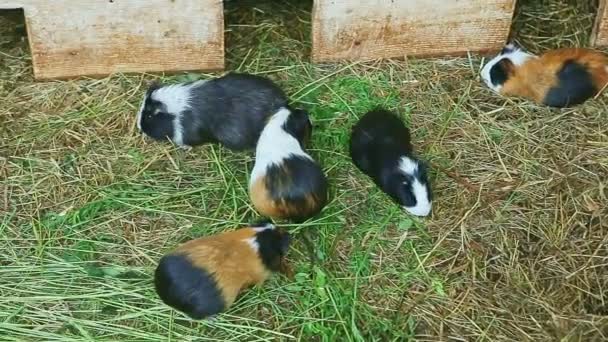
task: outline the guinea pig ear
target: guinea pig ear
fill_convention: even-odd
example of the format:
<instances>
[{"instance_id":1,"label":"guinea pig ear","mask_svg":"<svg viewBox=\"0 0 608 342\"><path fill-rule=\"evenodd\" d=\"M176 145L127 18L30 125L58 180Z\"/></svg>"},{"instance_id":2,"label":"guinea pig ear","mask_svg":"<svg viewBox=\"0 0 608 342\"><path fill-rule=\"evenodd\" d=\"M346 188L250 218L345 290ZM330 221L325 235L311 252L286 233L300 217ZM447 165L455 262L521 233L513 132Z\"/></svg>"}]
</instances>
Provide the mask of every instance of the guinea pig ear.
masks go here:
<instances>
[{"instance_id":1,"label":"guinea pig ear","mask_svg":"<svg viewBox=\"0 0 608 342\"><path fill-rule=\"evenodd\" d=\"M515 65L511 60L507 58L503 58L497 63L505 72L510 74L511 72L512 74L515 69Z\"/></svg>"},{"instance_id":2,"label":"guinea pig ear","mask_svg":"<svg viewBox=\"0 0 608 342\"><path fill-rule=\"evenodd\" d=\"M152 93L154 91L162 87L162 85L158 80L154 80L148 83L148 89L146 93L148 95Z\"/></svg>"},{"instance_id":3,"label":"guinea pig ear","mask_svg":"<svg viewBox=\"0 0 608 342\"><path fill-rule=\"evenodd\" d=\"M505 58L503 58L496 64L500 65L500 66L507 75L511 75L513 74L515 70L515 66L513 62L509 59Z\"/></svg>"}]
</instances>

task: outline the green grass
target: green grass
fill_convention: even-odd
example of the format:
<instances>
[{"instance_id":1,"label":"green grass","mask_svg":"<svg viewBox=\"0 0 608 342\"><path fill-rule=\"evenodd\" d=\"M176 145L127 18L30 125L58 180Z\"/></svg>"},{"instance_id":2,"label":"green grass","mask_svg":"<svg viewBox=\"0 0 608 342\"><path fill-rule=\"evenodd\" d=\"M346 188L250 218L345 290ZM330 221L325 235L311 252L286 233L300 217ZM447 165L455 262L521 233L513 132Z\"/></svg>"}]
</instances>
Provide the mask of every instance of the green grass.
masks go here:
<instances>
[{"instance_id":1,"label":"green grass","mask_svg":"<svg viewBox=\"0 0 608 342\"><path fill-rule=\"evenodd\" d=\"M0 123L0 249L0 339L10 341L89 341L93 340L180 341L254 341L259 340L350 341L459 340L601 340L608 332L605 298L606 184L608 143L604 96L574 110L554 111L521 100L497 97L479 83L480 57L315 65L309 62L310 3L281 1L252 4L246 0L246 7L227 6L227 68L266 75L280 84L297 104L310 110L314 128L310 152L322 164L330 180L331 201L320 216L299 226L288 226L297 234L307 228L313 237L317 262L312 266L305 244L297 237L288 257L296 272L294 280L276 275L262 287L245 292L230 310L211 321L193 322L161 303L154 291L150 277L159 258L182 241L235 228L258 219L248 199L247 182L253 163L252 152L234 153L214 144L187 151L143 138L135 129L135 113L151 75L118 75L100 80L33 83L27 44L17 39L0 40ZM347 151L350 128L366 110L381 106L397 111L411 127L418 153L431 162L431 177L436 197L432 218L414 219L396 206L350 163ZM543 23L553 16L558 25L568 18L568 33L556 28L534 28L535 19L525 13L543 13L535 1L523 1L514 26L517 37L534 49L583 43L591 22L587 5L573 6L565 1L544 2L552 11L544 14ZM174 82L215 76L193 73L161 78ZM15 24L10 18L1 18L7 31ZM19 37L20 33L8 32L7 37ZM545 40L550 31L557 38Z\"/></svg>"}]
</instances>

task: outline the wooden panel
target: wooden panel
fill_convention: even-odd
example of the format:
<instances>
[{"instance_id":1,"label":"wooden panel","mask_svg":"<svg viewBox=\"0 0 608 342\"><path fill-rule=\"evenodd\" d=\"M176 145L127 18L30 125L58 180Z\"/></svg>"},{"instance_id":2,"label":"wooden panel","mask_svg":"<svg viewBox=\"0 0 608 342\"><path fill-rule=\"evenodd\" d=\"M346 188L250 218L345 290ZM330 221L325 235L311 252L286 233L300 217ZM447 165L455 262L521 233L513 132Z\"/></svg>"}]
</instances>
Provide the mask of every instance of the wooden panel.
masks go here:
<instances>
[{"instance_id":1,"label":"wooden panel","mask_svg":"<svg viewBox=\"0 0 608 342\"><path fill-rule=\"evenodd\" d=\"M408 55L424 56L461 54L469 51L487 52L500 49L507 40L516 0L362 0L358 1L346 0L316 0L313 9L313 49L312 53L314 61L327 61L402 57Z\"/></svg>"},{"instance_id":2,"label":"wooden panel","mask_svg":"<svg viewBox=\"0 0 608 342\"><path fill-rule=\"evenodd\" d=\"M591 45L598 47L603 47L608 46L608 0L600 0L599 2L597 15L595 24L591 39Z\"/></svg>"},{"instance_id":3,"label":"wooden panel","mask_svg":"<svg viewBox=\"0 0 608 342\"><path fill-rule=\"evenodd\" d=\"M5 0L0 0L0 9L18 9L23 7L23 1Z\"/></svg>"},{"instance_id":4,"label":"wooden panel","mask_svg":"<svg viewBox=\"0 0 608 342\"><path fill-rule=\"evenodd\" d=\"M223 5L221 0L23 0L7 2L23 4L32 56L34 73L37 79L64 78L87 75L91 76L106 75L119 72L170 72L194 70L215 70L224 68Z\"/></svg>"}]
</instances>

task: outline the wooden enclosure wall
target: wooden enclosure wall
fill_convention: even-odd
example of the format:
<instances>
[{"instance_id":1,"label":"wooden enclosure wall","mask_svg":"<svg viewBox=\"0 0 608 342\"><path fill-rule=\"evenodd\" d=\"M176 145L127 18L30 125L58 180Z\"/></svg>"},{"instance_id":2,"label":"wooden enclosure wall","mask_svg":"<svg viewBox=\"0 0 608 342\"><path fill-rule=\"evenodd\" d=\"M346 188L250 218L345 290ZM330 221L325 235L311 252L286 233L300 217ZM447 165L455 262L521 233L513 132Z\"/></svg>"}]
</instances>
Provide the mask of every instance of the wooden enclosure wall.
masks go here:
<instances>
[{"instance_id":1,"label":"wooden enclosure wall","mask_svg":"<svg viewBox=\"0 0 608 342\"><path fill-rule=\"evenodd\" d=\"M0 9L23 8L25 16L32 55L34 75L38 79L64 78L88 75L106 75L119 72L166 72L220 70L224 68L224 35L223 0L0 0ZM317 62L347 60L358 60L410 56L456 55L468 52L487 52L500 49L507 40L516 0L314 0L312 59ZM598 13L591 40L593 46L608 46L608 0L599 0Z\"/></svg>"},{"instance_id":2,"label":"wooden enclosure wall","mask_svg":"<svg viewBox=\"0 0 608 342\"><path fill-rule=\"evenodd\" d=\"M603 47L608 46L608 0L599 0L598 9L596 20L592 35L591 42L592 46Z\"/></svg>"},{"instance_id":3,"label":"wooden enclosure wall","mask_svg":"<svg viewBox=\"0 0 608 342\"><path fill-rule=\"evenodd\" d=\"M23 8L26 22L33 63L34 74L37 79L64 78L87 75L105 75L120 72L167 72L224 69L223 0L8 0L0 0L0 8Z\"/></svg>"},{"instance_id":4,"label":"wooden enclosure wall","mask_svg":"<svg viewBox=\"0 0 608 342\"><path fill-rule=\"evenodd\" d=\"M313 11L313 61L329 61L402 57L406 55L422 56L462 54L471 51L483 52L501 49L508 37L516 0L362 0L358 1L346 0L315 0Z\"/></svg>"}]
</instances>

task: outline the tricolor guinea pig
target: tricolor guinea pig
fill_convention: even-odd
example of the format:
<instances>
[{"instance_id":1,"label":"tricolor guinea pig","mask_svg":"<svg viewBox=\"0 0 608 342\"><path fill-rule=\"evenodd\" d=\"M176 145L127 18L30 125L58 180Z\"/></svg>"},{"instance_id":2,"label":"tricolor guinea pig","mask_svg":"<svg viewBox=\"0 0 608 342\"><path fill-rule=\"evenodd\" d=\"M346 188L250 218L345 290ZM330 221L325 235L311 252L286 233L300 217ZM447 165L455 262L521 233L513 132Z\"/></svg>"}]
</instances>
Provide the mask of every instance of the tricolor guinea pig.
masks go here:
<instances>
[{"instance_id":1,"label":"tricolor guinea pig","mask_svg":"<svg viewBox=\"0 0 608 342\"><path fill-rule=\"evenodd\" d=\"M262 132L257 145L255 155L255 164L251 174L249 187L251 200L255 208L260 214L274 218L302 222L314 216L320 212L327 202L327 179L320 166L305 152L304 147L311 134L312 126L307 113L303 110L284 107L271 116Z\"/></svg>"},{"instance_id":2,"label":"tricolor guinea pig","mask_svg":"<svg viewBox=\"0 0 608 342\"><path fill-rule=\"evenodd\" d=\"M365 114L353 127L350 140L350 155L355 166L369 177L393 200L404 208L410 213L417 216L427 216L431 212L432 204L432 195L425 164L414 156L408 128L404 124L395 114L383 109L375 109Z\"/></svg>"},{"instance_id":3,"label":"tricolor guinea pig","mask_svg":"<svg viewBox=\"0 0 608 342\"><path fill-rule=\"evenodd\" d=\"M252 285L261 285L273 272L282 270L284 260L290 241L289 234L269 223L261 223L244 228L186 242L170 253L162 257L157 267L154 278L156 291L164 303L194 319L200 319L220 313L231 306L241 291Z\"/></svg>"},{"instance_id":4,"label":"tricolor guinea pig","mask_svg":"<svg viewBox=\"0 0 608 342\"><path fill-rule=\"evenodd\" d=\"M548 51L539 56L531 54L511 43L503 48L500 54L493 58L482 68L481 76L486 85L496 92L506 96L514 96L527 98L541 104L553 107L566 107L580 104L593 97L608 84L608 56L598 51L580 48L564 48Z\"/></svg>"},{"instance_id":5,"label":"tricolor guinea pig","mask_svg":"<svg viewBox=\"0 0 608 342\"><path fill-rule=\"evenodd\" d=\"M152 85L146 93L137 117L137 126L142 133L156 140L171 140L177 145L186 148L207 143L219 143L232 150L237 151L254 148L268 117L287 104L287 98L283 91L269 79L259 76L240 73L230 73L225 76L213 79L169 85Z\"/></svg>"}]
</instances>

